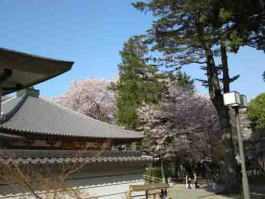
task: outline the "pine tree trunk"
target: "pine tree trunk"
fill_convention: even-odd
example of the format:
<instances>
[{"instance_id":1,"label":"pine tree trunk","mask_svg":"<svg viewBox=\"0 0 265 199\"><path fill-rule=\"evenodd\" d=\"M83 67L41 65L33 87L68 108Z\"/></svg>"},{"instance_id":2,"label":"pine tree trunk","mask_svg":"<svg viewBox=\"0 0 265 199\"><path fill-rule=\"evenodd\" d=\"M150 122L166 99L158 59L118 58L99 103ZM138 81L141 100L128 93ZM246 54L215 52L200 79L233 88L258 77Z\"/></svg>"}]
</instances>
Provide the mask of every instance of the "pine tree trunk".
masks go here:
<instances>
[{"instance_id":1,"label":"pine tree trunk","mask_svg":"<svg viewBox=\"0 0 265 199\"><path fill-rule=\"evenodd\" d=\"M221 128L223 133L222 136L222 141L225 151L224 155L225 167L225 192L232 193L239 192L240 186L237 176L237 167L235 158L234 147L232 139L232 130L231 125L229 119L228 109L223 105L223 98L221 90L217 73L216 65L215 64L212 50L206 46L205 48L207 63L207 71L209 90L210 97L218 113Z\"/></svg>"},{"instance_id":2,"label":"pine tree trunk","mask_svg":"<svg viewBox=\"0 0 265 199\"><path fill-rule=\"evenodd\" d=\"M230 118L228 113L228 109L224 106L222 93L219 82L217 70L214 59L213 53L211 47L211 45L208 40L205 40L204 34L204 30L200 24L198 18L198 22L196 24L197 30L199 34L199 39L202 45L205 52L206 62L209 94L212 101L217 111L222 132L222 142L224 149L225 174L224 178L225 182L225 192L230 193L238 193L240 189L240 184L238 180L237 167L234 150L234 147L232 139L232 128L230 122ZM227 69L228 68L226 50L222 61L226 59ZM228 69L227 71L226 75L228 73ZM225 88L228 89L228 87Z\"/></svg>"},{"instance_id":3,"label":"pine tree trunk","mask_svg":"<svg viewBox=\"0 0 265 199\"><path fill-rule=\"evenodd\" d=\"M224 93L229 92L230 92L230 79L228 66L227 55L226 47L221 42L221 59L222 63L223 77L223 89Z\"/></svg>"}]
</instances>

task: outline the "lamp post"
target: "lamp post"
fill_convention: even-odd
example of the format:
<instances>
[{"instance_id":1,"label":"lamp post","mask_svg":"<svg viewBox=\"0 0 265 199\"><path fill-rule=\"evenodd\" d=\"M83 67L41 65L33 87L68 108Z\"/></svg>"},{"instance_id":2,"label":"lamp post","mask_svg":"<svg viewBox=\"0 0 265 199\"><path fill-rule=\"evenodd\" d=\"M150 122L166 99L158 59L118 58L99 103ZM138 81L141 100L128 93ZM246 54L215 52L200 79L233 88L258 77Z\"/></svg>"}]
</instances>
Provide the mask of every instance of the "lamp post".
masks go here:
<instances>
[{"instance_id":1,"label":"lamp post","mask_svg":"<svg viewBox=\"0 0 265 199\"><path fill-rule=\"evenodd\" d=\"M241 107L246 107L247 105L246 95L241 95L237 92L228 92L230 93L225 93L223 94L224 104L226 106L234 108L235 112L236 125L237 129L237 134L239 147L240 159L242 174L242 181L243 189L244 199L250 199L250 195L248 179L246 169L245 159L244 152L243 144L240 126L239 109Z\"/></svg>"},{"instance_id":2,"label":"lamp post","mask_svg":"<svg viewBox=\"0 0 265 199\"><path fill-rule=\"evenodd\" d=\"M162 183L166 183L165 173L164 170L163 159L161 159L161 173L162 179Z\"/></svg>"},{"instance_id":3,"label":"lamp post","mask_svg":"<svg viewBox=\"0 0 265 199\"><path fill-rule=\"evenodd\" d=\"M164 171L163 158L154 158L155 161L160 161L160 165L161 179L162 183L166 183L165 172Z\"/></svg>"}]
</instances>

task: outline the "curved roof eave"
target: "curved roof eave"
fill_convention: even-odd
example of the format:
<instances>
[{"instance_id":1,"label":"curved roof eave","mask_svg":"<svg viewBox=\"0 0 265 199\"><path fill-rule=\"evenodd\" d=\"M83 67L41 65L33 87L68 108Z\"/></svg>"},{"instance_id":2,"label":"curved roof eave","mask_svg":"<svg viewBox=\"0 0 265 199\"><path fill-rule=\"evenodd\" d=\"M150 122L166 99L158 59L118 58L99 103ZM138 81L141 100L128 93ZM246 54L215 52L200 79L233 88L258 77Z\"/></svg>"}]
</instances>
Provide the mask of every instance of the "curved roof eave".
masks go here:
<instances>
[{"instance_id":1,"label":"curved roof eave","mask_svg":"<svg viewBox=\"0 0 265 199\"><path fill-rule=\"evenodd\" d=\"M70 70L74 62L70 61L66 61L53 59L25 53L20 52L3 48L0 48L0 81L2 88L2 96L16 91L22 89L29 87L47 80L59 75Z\"/></svg>"}]
</instances>

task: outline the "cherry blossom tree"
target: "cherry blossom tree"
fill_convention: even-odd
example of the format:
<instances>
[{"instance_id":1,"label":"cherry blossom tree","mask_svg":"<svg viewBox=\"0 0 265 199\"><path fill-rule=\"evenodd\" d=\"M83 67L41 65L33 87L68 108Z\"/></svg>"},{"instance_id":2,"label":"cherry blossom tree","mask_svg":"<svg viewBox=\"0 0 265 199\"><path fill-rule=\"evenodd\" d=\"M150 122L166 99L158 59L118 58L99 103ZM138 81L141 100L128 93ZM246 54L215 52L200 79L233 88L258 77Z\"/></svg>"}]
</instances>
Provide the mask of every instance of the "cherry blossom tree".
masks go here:
<instances>
[{"instance_id":1,"label":"cherry blossom tree","mask_svg":"<svg viewBox=\"0 0 265 199\"><path fill-rule=\"evenodd\" d=\"M145 143L146 148L156 156L168 159L181 159L181 161L197 161L210 159L214 159L214 157L217 153L217 147L220 136L220 132L217 113L212 103L208 97L183 87L179 87L171 83L167 83L166 88L167 91L163 94L163 98L160 104L156 105L146 105L139 110L139 115L143 124L146 136Z\"/></svg>"},{"instance_id":2,"label":"cherry blossom tree","mask_svg":"<svg viewBox=\"0 0 265 199\"><path fill-rule=\"evenodd\" d=\"M58 98L58 102L63 105L71 109L79 112L99 120L104 121L110 122L114 120L115 102L114 93L108 89L109 85L110 85L110 81L94 79L92 78L86 78L88 79L74 81L66 93L59 97Z\"/></svg>"}]
</instances>

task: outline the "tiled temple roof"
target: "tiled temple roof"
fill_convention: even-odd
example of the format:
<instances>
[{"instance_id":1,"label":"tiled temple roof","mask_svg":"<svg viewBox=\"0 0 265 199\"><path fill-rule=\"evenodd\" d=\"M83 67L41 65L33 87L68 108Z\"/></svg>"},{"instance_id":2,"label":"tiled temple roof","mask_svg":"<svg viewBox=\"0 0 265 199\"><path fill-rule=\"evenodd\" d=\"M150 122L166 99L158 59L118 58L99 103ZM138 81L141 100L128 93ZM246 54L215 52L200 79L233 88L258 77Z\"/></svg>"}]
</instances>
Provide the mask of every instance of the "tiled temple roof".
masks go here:
<instances>
[{"instance_id":1,"label":"tiled temple roof","mask_svg":"<svg viewBox=\"0 0 265 199\"><path fill-rule=\"evenodd\" d=\"M133 140L141 139L144 135L142 133L126 130L120 127L100 121L71 110L60 105L39 97L26 96L15 97L2 103L2 111L5 115L4 119L1 123L0 128L4 132L10 132L17 135L23 136L27 135L48 136L59 136L81 138L110 139L124 139Z\"/></svg>"},{"instance_id":2,"label":"tiled temple roof","mask_svg":"<svg viewBox=\"0 0 265 199\"><path fill-rule=\"evenodd\" d=\"M50 164L73 163L84 163L107 162L113 162L136 161L151 161L153 157L149 156L143 156L141 151L108 151L92 150L88 151L66 150L0 150L0 164L8 165L9 164Z\"/></svg>"}]
</instances>

